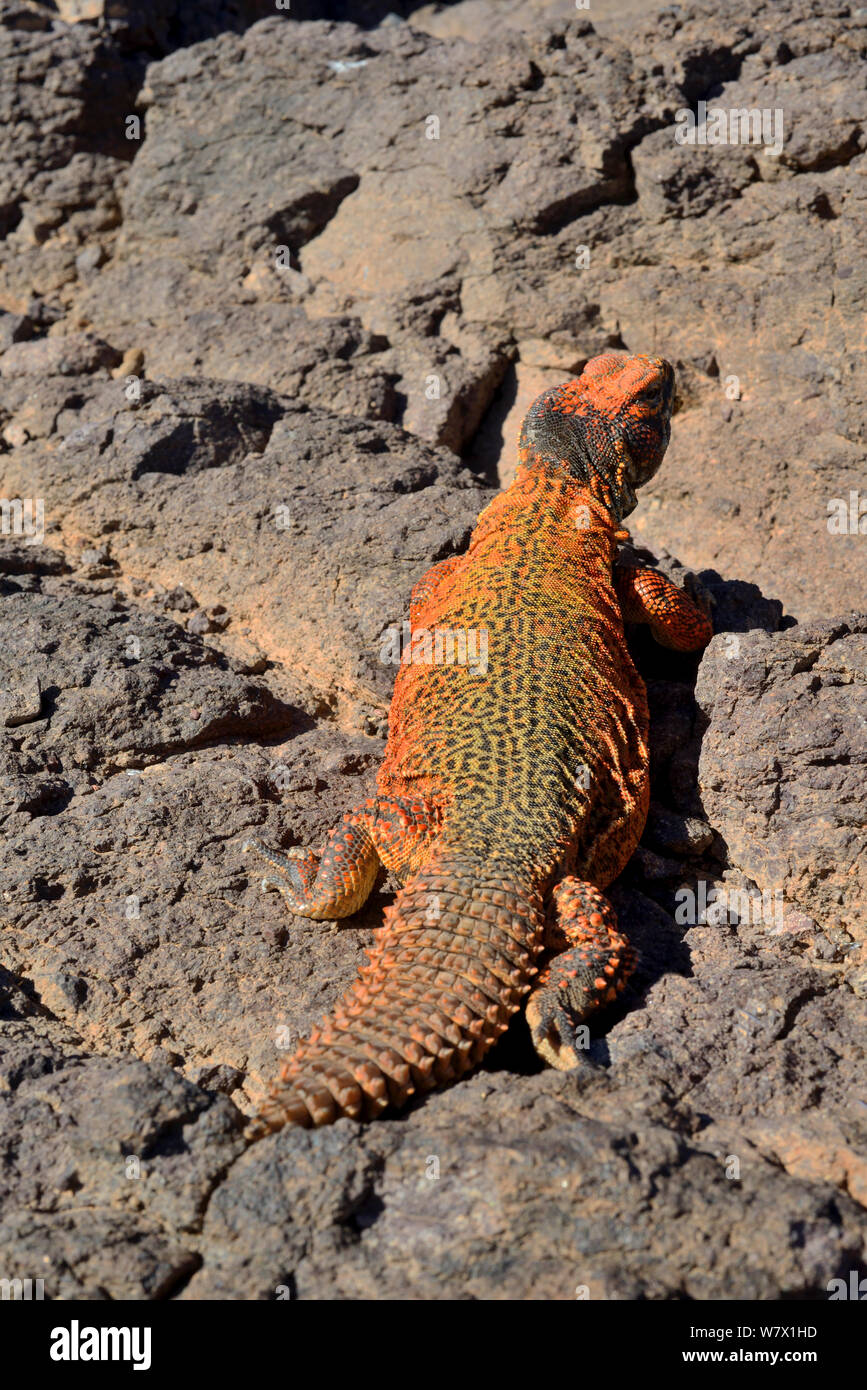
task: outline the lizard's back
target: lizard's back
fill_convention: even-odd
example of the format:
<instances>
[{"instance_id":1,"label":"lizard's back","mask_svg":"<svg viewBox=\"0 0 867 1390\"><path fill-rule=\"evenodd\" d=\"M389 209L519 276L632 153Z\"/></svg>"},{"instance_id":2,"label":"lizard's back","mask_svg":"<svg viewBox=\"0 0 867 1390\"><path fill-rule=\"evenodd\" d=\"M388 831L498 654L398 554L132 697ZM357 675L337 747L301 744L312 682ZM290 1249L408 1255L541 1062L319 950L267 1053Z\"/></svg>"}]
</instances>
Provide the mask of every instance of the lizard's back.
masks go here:
<instances>
[{"instance_id":1,"label":"lizard's back","mask_svg":"<svg viewBox=\"0 0 867 1390\"><path fill-rule=\"evenodd\" d=\"M614 878L633 851L647 799L647 712L645 691L626 648L623 623L611 576L616 542L613 521L586 490L568 480L540 480L527 472L481 514L465 556L440 580L414 617L413 640L403 655L392 702L388 746L377 784L383 795L425 798L443 807L443 841L471 858L528 863L541 878L560 864L604 885Z\"/></svg>"}]
</instances>

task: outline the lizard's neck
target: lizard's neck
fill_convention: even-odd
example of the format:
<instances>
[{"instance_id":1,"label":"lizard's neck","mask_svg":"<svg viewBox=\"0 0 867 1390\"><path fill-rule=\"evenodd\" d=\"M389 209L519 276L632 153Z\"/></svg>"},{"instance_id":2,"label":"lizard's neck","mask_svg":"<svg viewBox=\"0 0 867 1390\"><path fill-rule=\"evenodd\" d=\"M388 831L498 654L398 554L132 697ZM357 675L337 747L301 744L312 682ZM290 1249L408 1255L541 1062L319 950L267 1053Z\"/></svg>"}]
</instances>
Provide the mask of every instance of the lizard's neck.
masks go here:
<instances>
[{"instance_id":1,"label":"lizard's neck","mask_svg":"<svg viewBox=\"0 0 867 1390\"><path fill-rule=\"evenodd\" d=\"M470 541L470 554L482 547L489 551L501 543L509 548L519 545L540 545L587 564L598 558L610 568L614 563L618 540L618 523L606 506L585 484L566 473L553 473L521 466L511 486L496 497L479 516Z\"/></svg>"}]
</instances>

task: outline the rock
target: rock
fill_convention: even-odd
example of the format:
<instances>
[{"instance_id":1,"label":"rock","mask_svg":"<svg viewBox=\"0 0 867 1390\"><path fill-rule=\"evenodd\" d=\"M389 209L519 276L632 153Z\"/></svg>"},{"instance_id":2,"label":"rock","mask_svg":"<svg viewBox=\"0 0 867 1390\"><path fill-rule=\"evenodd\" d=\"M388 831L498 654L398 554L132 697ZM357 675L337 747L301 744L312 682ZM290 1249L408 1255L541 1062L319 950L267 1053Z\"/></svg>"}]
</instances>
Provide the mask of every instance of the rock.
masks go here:
<instances>
[{"instance_id":1,"label":"rock","mask_svg":"<svg viewBox=\"0 0 867 1390\"><path fill-rule=\"evenodd\" d=\"M649 839L659 850L685 855L698 853L712 845L714 833L708 824L695 817L682 817L657 804L651 803L646 832Z\"/></svg>"},{"instance_id":2,"label":"rock","mask_svg":"<svg viewBox=\"0 0 867 1390\"><path fill-rule=\"evenodd\" d=\"M418 1109L400 1126L383 1123L358 1133L347 1120L315 1135L286 1131L237 1163L210 1203L203 1233L204 1263L182 1292L183 1299L228 1298L246 1276L249 1296L274 1299L287 1283L295 1298L401 1298L410 1287L414 1297L432 1300L475 1297L575 1299L583 1286L591 1299L658 1298L676 1287L682 1296L698 1299L730 1297L776 1298L784 1287L821 1288L828 1272L858 1249L860 1221L855 1202L843 1196L839 1223L830 1226L823 1214L814 1166L791 1178L752 1145L742 1147L739 1181L726 1178L726 1134L714 1135L703 1151L677 1143L665 1126L632 1116L631 1128L614 1118L603 1081L582 1101L567 1078L551 1072L526 1079L523 1104L517 1105L502 1074L481 1073L442 1096L438 1109ZM679 1235L679 1219L686 1216L716 1253L713 1262L697 1264ZM624 1195L629 1184L641 1208L624 1211Z\"/></svg>"},{"instance_id":3,"label":"rock","mask_svg":"<svg viewBox=\"0 0 867 1390\"><path fill-rule=\"evenodd\" d=\"M139 348L130 348L125 353L121 361L112 371L112 376L116 379L124 379L131 375L137 376L141 373L144 365L145 357L143 349Z\"/></svg>"},{"instance_id":4,"label":"rock","mask_svg":"<svg viewBox=\"0 0 867 1390\"><path fill-rule=\"evenodd\" d=\"M31 575L56 575L64 573L68 568L63 554L47 546L4 536L0 545L0 574L16 576Z\"/></svg>"},{"instance_id":5,"label":"rock","mask_svg":"<svg viewBox=\"0 0 867 1390\"><path fill-rule=\"evenodd\" d=\"M202 647L167 620L128 610L120 601L95 609L71 584L58 586L54 594L16 592L3 599L5 640L0 658L2 688L14 691L17 674L26 659L26 682L10 704L5 724L18 725L40 717L39 689L44 692L46 727L13 742L20 753L42 756L53 750L65 765L106 772L157 759L180 749L258 729L261 734L283 732L293 723L293 713L259 684L234 674L214 651Z\"/></svg>"},{"instance_id":6,"label":"rock","mask_svg":"<svg viewBox=\"0 0 867 1390\"><path fill-rule=\"evenodd\" d=\"M11 679L0 700L0 721L8 728L15 727L36 720L40 717L42 700L42 691L39 677L25 672L10 672Z\"/></svg>"},{"instance_id":7,"label":"rock","mask_svg":"<svg viewBox=\"0 0 867 1390\"><path fill-rule=\"evenodd\" d=\"M120 360L120 355L107 344L89 335L71 335L63 337L53 337L15 343L0 356L0 376L7 377L40 375L81 376L97 372L101 368L114 368Z\"/></svg>"},{"instance_id":8,"label":"rock","mask_svg":"<svg viewBox=\"0 0 867 1390\"><path fill-rule=\"evenodd\" d=\"M201 1091L166 1067L149 1067L137 1061L86 1056L61 1026L39 1019L29 1024L13 1020L4 1023L3 1086L6 1096L0 1123L10 1158L0 1178L0 1258L11 1279L37 1270L45 1282L45 1298L165 1298L198 1267L195 1236L211 1185L241 1149L236 1110L227 1099Z\"/></svg>"},{"instance_id":9,"label":"rock","mask_svg":"<svg viewBox=\"0 0 867 1390\"><path fill-rule=\"evenodd\" d=\"M788 905L832 926L843 926L861 941L867 940L862 906L867 897L867 881L863 864L863 784L867 769L867 730L857 712L867 680L867 616L857 615L768 634L756 631L738 636L736 648L716 636L702 662L695 696L707 722L699 764L699 783L706 814L725 841L728 858L765 891L781 893Z\"/></svg>"},{"instance_id":10,"label":"rock","mask_svg":"<svg viewBox=\"0 0 867 1390\"><path fill-rule=\"evenodd\" d=\"M241 29L273 11L273 6L265 0L205 0L191 9L176 0L151 0L146 6L135 0L57 0L56 8L66 23L100 22L126 46L164 52L176 47L185 47L229 29Z\"/></svg>"},{"instance_id":11,"label":"rock","mask_svg":"<svg viewBox=\"0 0 867 1390\"><path fill-rule=\"evenodd\" d=\"M75 276L75 258L84 245L117 222L117 193L114 185L134 150L125 138L124 119L133 111L144 65L141 59L121 55L108 34L60 23L49 8L11 0L0 19L0 115L6 135L0 157L0 234L6 238L0 288L5 307L21 313L34 292L53 296Z\"/></svg>"},{"instance_id":12,"label":"rock","mask_svg":"<svg viewBox=\"0 0 867 1390\"><path fill-rule=\"evenodd\" d=\"M26 340L32 332L32 326L26 314L17 314L5 312L0 312L0 354L14 343Z\"/></svg>"},{"instance_id":13,"label":"rock","mask_svg":"<svg viewBox=\"0 0 867 1390\"><path fill-rule=\"evenodd\" d=\"M460 549L490 492L480 489L450 451L425 447L392 425L354 420L293 404L263 387L207 381L142 383L140 399L129 401L118 385L100 383L86 391L82 408L59 413L66 433L59 449L31 446L7 466L5 484L8 490L37 489L44 500L46 518L64 526L72 508L76 519L70 535L110 536L112 561L127 575L146 574L184 604L236 615L226 633L227 651L245 660L264 651L347 708L389 700L394 673L386 634L404 621L407 591L432 560ZM343 581L333 604L333 566L339 554ZM209 631L226 628L215 621Z\"/></svg>"},{"instance_id":14,"label":"rock","mask_svg":"<svg viewBox=\"0 0 867 1390\"><path fill-rule=\"evenodd\" d=\"M176 585L171 591L160 595L160 604L164 609L185 612L191 612L197 608L196 599L181 585Z\"/></svg>"},{"instance_id":15,"label":"rock","mask_svg":"<svg viewBox=\"0 0 867 1390\"><path fill-rule=\"evenodd\" d=\"M96 244L82 250L76 257L75 264L78 275L83 279L95 272L103 262L105 255L103 247Z\"/></svg>"}]
</instances>

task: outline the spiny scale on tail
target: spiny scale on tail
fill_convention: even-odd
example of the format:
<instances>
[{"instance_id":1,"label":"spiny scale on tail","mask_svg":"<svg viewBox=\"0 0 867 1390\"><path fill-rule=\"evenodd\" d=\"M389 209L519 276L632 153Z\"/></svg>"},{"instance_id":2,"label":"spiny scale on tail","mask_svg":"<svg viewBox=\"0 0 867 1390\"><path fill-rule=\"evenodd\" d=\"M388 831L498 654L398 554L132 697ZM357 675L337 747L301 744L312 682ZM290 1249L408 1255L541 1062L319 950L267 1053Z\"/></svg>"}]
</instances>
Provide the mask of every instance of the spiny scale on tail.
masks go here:
<instances>
[{"instance_id":1,"label":"spiny scale on tail","mask_svg":"<svg viewBox=\"0 0 867 1390\"><path fill-rule=\"evenodd\" d=\"M388 1106L401 1106L412 1095L456 1080L480 1060L504 1032L531 986L543 942L544 917L541 896L527 891L509 866L477 865L444 857L408 881L384 915L384 925L376 931L369 960L328 1021L316 1029L281 1069L279 1082L250 1132L254 1138L290 1123L306 1126L328 1124L342 1114L362 1121L373 1118Z\"/></svg>"}]
</instances>

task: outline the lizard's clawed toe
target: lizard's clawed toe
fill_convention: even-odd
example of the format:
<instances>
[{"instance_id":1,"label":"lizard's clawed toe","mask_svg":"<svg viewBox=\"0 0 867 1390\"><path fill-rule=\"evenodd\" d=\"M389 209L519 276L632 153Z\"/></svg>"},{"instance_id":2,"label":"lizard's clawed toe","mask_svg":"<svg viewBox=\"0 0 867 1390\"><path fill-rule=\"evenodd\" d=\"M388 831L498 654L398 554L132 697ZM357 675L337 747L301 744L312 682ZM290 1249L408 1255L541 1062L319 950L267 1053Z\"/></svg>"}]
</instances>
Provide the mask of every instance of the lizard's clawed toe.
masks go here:
<instances>
[{"instance_id":1,"label":"lizard's clawed toe","mask_svg":"<svg viewBox=\"0 0 867 1390\"><path fill-rule=\"evenodd\" d=\"M563 1002L557 989L543 989L529 999L526 1010L526 1016L535 1050L546 1063L558 1070L570 1071L592 1067L587 1054L590 1039L588 1026L573 1019Z\"/></svg>"},{"instance_id":2,"label":"lizard's clawed toe","mask_svg":"<svg viewBox=\"0 0 867 1390\"><path fill-rule=\"evenodd\" d=\"M299 847L290 848L284 855L264 846L256 839L247 839L241 845L242 853L254 853L266 862L274 872L261 880L262 891L275 890L285 894L288 891L296 894L305 890L305 881L300 865L306 861L311 868L315 867L316 856L310 851Z\"/></svg>"}]
</instances>

